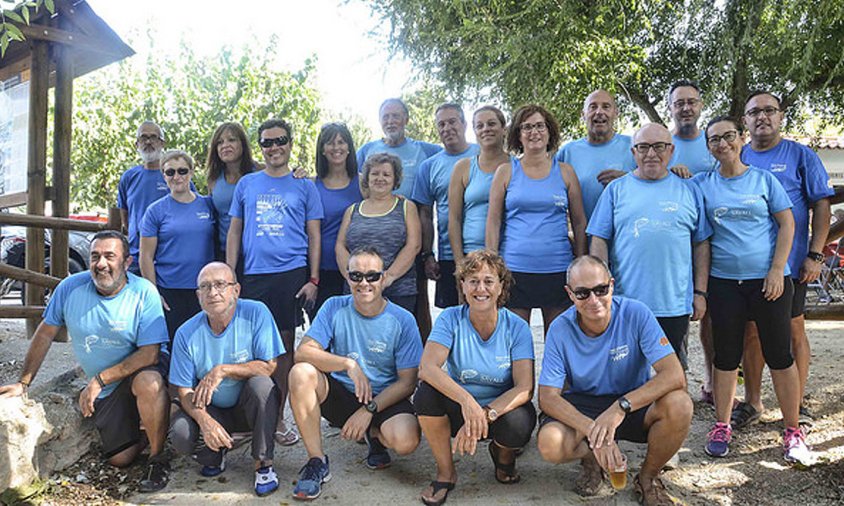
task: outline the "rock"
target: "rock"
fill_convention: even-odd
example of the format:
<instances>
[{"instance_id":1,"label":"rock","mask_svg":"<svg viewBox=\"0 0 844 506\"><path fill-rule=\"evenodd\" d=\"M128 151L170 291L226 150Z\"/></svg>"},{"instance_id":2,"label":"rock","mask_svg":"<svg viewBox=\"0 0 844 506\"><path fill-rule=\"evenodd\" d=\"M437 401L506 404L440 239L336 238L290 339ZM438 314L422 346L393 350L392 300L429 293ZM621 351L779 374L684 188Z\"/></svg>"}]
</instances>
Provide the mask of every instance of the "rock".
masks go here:
<instances>
[{"instance_id":1,"label":"rock","mask_svg":"<svg viewBox=\"0 0 844 506\"><path fill-rule=\"evenodd\" d=\"M21 397L0 400L0 447L5 449L0 455L0 490L22 487L28 484L38 477L38 470L37 463L33 457L37 452L38 445L42 444L48 440L53 428L47 419L43 405Z\"/></svg>"}]
</instances>

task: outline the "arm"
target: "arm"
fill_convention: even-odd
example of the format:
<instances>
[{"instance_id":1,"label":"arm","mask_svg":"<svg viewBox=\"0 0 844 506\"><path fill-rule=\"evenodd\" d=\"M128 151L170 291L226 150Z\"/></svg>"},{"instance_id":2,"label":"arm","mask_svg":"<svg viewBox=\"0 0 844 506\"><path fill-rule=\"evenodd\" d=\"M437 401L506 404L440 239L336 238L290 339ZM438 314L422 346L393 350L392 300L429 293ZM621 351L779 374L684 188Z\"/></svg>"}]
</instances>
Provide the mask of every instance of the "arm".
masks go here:
<instances>
[{"instance_id":1,"label":"arm","mask_svg":"<svg viewBox=\"0 0 844 506\"><path fill-rule=\"evenodd\" d=\"M711 258L710 255L710 240L706 240L694 244L693 248L694 290L697 292L707 292ZM693 296L693 312L691 320L696 321L700 320L706 312L707 302L705 295L695 293Z\"/></svg>"},{"instance_id":2,"label":"arm","mask_svg":"<svg viewBox=\"0 0 844 506\"><path fill-rule=\"evenodd\" d=\"M809 252L822 252L825 246L829 232L831 217L830 200L826 197L815 202L812 206L811 233L811 239L809 247ZM808 258L805 258L801 270L799 274L801 283L809 283L814 281L819 277L821 270L821 263Z\"/></svg>"},{"instance_id":3,"label":"arm","mask_svg":"<svg viewBox=\"0 0 844 506\"><path fill-rule=\"evenodd\" d=\"M102 371L96 376L90 379L87 385L80 394L79 403L83 416L88 417L94 413L94 402L102 390L97 377L106 385L120 381L127 378L139 370L158 363L160 344L152 344L139 347L136 351L117 364Z\"/></svg>"},{"instance_id":4,"label":"arm","mask_svg":"<svg viewBox=\"0 0 844 506\"><path fill-rule=\"evenodd\" d=\"M571 165L564 163L559 163L562 175L568 190L569 212L569 217L571 222L574 244L573 252L575 257L581 256L587 253L586 221L585 212L583 206L581 189L573 168Z\"/></svg>"},{"instance_id":5,"label":"arm","mask_svg":"<svg viewBox=\"0 0 844 506\"><path fill-rule=\"evenodd\" d=\"M684 179L690 179L693 175L685 164L678 164L673 166L669 170L678 176Z\"/></svg>"},{"instance_id":6,"label":"arm","mask_svg":"<svg viewBox=\"0 0 844 506\"><path fill-rule=\"evenodd\" d=\"M346 246L346 238L354 206L350 206L344 214L335 244L335 251L336 259L339 271L344 278L348 280L347 270L350 253Z\"/></svg>"},{"instance_id":7,"label":"arm","mask_svg":"<svg viewBox=\"0 0 844 506\"><path fill-rule=\"evenodd\" d=\"M276 359L269 360L253 360L245 363L233 364L219 364L212 368L199 382L193 390L192 400L194 407L202 409L211 404L212 400L213 394L223 379L228 378L236 380L246 380L255 376L270 376L276 370Z\"/></svg>"},{"instance_id":8,"label":"arm","mask_svg":"<svg viewBox=\"0 0 844 506\"><path fill-rule=\"evenodd\" d=\"M120 208L121 226L121 231L124 235L128 235L129 221L129 217L128 210Z\"/></svg>"},{"instance_id":9,"label":"arm","mask_svg":"<svg viewBox=\"0 0 844 506\"><path fill-rule=\"evenodd\" d=\"M372 399L376 404L379 412L392 405L404 399L408 399L413 393L416 387L418 369L412 368L397 370L398 380L383 390ZM346 422L341 431L341 436L350 440L361 440L369 426L374 415L361 406L354 413Z\"/></svg>"},{"instance_id":10,"label":"arm","mask_svg":"<svg viewBox=\"0 0 844 506\"><path fill-rule=\"evenodd\" d=\"M514 361L512 365L512 371L514 386L510 389L506 391L488 405L495 409L499 416L512 410L528 402L533 398L534 382L534 361L526 359Z\"/></svg>"},{"instance_id":11,"label":"arm","mask_svg":"<svg viewBox=\"0 0 844 506\"><path fill-rule=\"evenodd\" d=\"M229 229L227 233L226 244L226 262L233 271L236 269L237 264L240 253L243 226L243 222L242 218L235 217L231 217Z\"/></svg>"},{"instance_id":12,"label":"arm","mask_svg":"<svg viewBox=\"0 0 844 506\"><path fill-rule=\"evenodd\" d=\"M294 355L294 362L308 362L324 373L345 371L355 384L355 393L360 403L365 404L372 400L371 386L368 379L356 361L348 357L339 356L326 351L319 342L306 335Z\"/></svg>"},{"instance_id":13,"label":"arm","mask_svg":"<svg viewBox=\"0 0 844 506\"><path fill-rule=\"evenodd\" d=\"M24 361L22 373L18 382L2 386L0 386L0 399L10 397L21 396L25 391L27 386L32 383L43 361L47 354L56 335L61 327L50 325L42 321L38 326L32 336L32 341L28 350Z\"/></svg>"},{"instance_id":14,"label":"arm","mask_svg":"<svg viewBox=\"0 0 844 506\"><path fill-rule=\"evenodd\" d=\"M512 170L510 163L506 163L497 168L491 184L489 199L489 204L485 235L485 244L486 248L497 253L499 251L500 239L500 232L504 211L504 203L507 189L511 178Z\"/></svg>"},{"instance_id":15,"label":"arm","mask_svg":"<svg viewBox=\"0 0 844 506\"><path fill-rule=\"evenodd\" d=\"M439 265L433 254L434 225L433 224L433 206L429 205L419 204L417 206L421 230L421 250L425 259L424 264L425 275L428 279L435 280L439 279Z\"/></svg>"},{"instance_id":16,"label":"arm","mask_svg":"<svg viewBox=\"0 0 844 506\"><path fill-rule=\"evenodd\" d=\"M296 298L304 297L305 301L303 305L307 308L312 308L317 298L318 286L311 281L311 279L319 280L319 272L321 249L321 235L320 226L321 220L307 220L306 224L306 228L308 239L308 263L310 271L310 278L300 289L296 294Z\"/></svg>"},{"instance_id":17,"label":"arm","mask_svg":"<svg viewBox=\"0 0 844 506\"><path fill-rule=\"evenodd\" d=\"M590 248L590 254L597 257L605 261L603 262L608 262L608 245L607 241L603 238L593 235L592 238Z\"/></svg>"},{"instance_id":18,"label":"arm","mask_svg":"<svg viewBox=\"0 0 844 506\"><path fill-rule=\"evenodd\" d=\"M156 252L158 239L155 235L150 237L141 237L140 240L139 265L142 276L148 280L154 285L156 285L156 275L154 265L154 257Z\"/></svg>"},{"instance_id":19,"label":"arm","mask_svg":"<svg viewBox=\"0 0 844 506\"><path fill-rule=\"evenodd\" d=\"M463 239L462 235L463 219L464 195L466 187L468 183L468 168L470 163L468 159L464 159L457 162L454 168L450 181L448 191L448 201L449 205L448 218L448 224L449 238L454 258L455 264L459 264L462 260L464 256L463 251Z\"/></svg>"},{"instance_id":20,"label":"arm","mask_svg":"<svg viewBox=\"0 0 844 506\"><path fill-rule=\"evenodd\" d=\"M405 201L405 222L407 229L405 245L401 249L393 262L386 272L386 286L390 286L394 281L406 273L413 266L416 256L420 252L421 240L420 223L416 207L414 203L410 201Z\"/></svg>"},{"instance_id":21,"label":"arm","mask_svg":"<svg viewBox=\"0 0 844 506\"><path fill-rule=\"evenodd\" d=\"M777 222L779 228L777 232L774 254L771 265L763 283L763 292L766 299L770 301L778 299L782 294L784 287L784 272L792 244L795 226L793 216L791 209L786 209L774 214L774 218Z\"/></svg>"},{"instance_id":22,"label":"arm","mask_svg":"<svg viewBox=\"0 0 844 506\"><path fill-rule=\"evenodd\" d=\"M197 422L203 437L206 446L213 451L217 451L224 447L229 449L232 448L233 440L227 431L208 413L204 407L195 407L195 394L194 389L185 387L178 387L178 393L181 404L181 409Z\"/></svg>"}]
</instances>

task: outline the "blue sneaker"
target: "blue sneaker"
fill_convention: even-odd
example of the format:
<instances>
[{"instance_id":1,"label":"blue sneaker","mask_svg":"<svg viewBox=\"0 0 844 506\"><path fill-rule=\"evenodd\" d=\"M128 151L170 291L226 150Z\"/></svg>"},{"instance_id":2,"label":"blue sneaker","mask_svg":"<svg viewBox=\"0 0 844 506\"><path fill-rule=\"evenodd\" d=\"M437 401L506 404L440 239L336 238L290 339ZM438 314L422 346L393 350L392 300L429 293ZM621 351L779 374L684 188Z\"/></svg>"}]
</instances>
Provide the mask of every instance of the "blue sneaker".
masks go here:
<instances>
[{"instance_id":1,"label":"blue sneaker","mask_svg":"<svg viewBox=\"0 0 844 506\"><path fill-rule=\"evenodd\" d=\"M272 466L265 466L258 469L255 473L255 487L254 489L257 496L262 497L270 494L276 491L279 486L278 478Z\"/></svg>"},{"instance_id":2,"label":"blue sneaker","mask_svg":"<svg viewBox=\"0 0 844 506\"><path fill-rule=\"evenodd\" d=\"M216 477L224 472L226 468L226 452L224 448L222 451L221 463L217 466L206 465L201 468L200 473L202 476L210 478Z\"/></svg>"},{"instance_id":3,"label":"blue sneaker","mask_svg":"<svg viewBox=\"0 0 844 506\"><path fill-rule=\"evenodd\" d=\"M322 485L331 479L331 475L329 469L329 461L326 454L324 462L317 457L311 458L301 469L299 473L299 477L293 492L293 498L301 500L311 500L319 497Z\"/></svg>"},{"instance_id":4,"label":"blue sneaker","mask_svg":"<svg viewBox=\"0 0 844 506\"><path fill-rule=\"evenodd\" d=\"M722 422L716 422L712 429L708 434L705 450L708 455L715 457L726 457L729 453L729 444L731 440L731 436L732 430L730 425Z\"/></svg>"},{"instance_id":5,"label":"blue sneaker","mask_svg":"<svg viewBox=\"0 0 844 506\"><path fill-rule=\"evenodd\" d=\"M383 469L390 466L391 462L391 458L386 448L377 438L372 438L368 430L365 432L365 439L368 446L368 454L365 462L367 467L370 469L375 470Z\"/></svg>"}]
</instances>

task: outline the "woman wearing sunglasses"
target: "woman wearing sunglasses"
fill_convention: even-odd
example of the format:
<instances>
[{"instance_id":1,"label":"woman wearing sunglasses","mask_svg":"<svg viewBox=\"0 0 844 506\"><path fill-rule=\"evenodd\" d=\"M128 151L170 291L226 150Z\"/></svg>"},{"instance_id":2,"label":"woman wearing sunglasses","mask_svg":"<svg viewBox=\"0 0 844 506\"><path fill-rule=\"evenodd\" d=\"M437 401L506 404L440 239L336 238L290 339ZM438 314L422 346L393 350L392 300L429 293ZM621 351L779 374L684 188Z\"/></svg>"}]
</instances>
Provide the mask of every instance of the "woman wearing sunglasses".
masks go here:
<instances>
[{"instance_id":1,"label":"woman wearing sunglasses","mask_svg":"<svg viewBox=\"0 0 844 506\"><path fill-rule=\"evenodd\" d=\"M700 187L704 196L706 212L714 231L711 241L711 266L708 287L708 309L711 316L714 348L713 393L717 420L708 436L704 451L715 458L728 455L731 438L730 416L735 392L738 366L742 358L745 327L748 321L756 321L764 357L769 369L784 421L784 458L790 462L803 462L810 454L798 423L800 395L798 374L791 352L790 315L793 287L787 262L794 231L792 204L781 184L772 173L743 164L740 157L744 139L739 121L723 116L710 121L706 129L708 149L720 164L719 170L699 174L693 179Z\"/></svg>"},{"instance_id":2,"label":"woman wearing sunglasses","mask_svg":"<svg viewBox=\"0 0 844 506\"><path fill-rule=\"evenodd\" d=\"M534 352L531 331L526 321L503 307L509 295L512 277L502 258L489 250L477 250L467 254L457 266L456 275L463 304L445 309L437 320L424 349L419 369L420 384L413 400L420 425L432 451L437 467L436 479L422 492L421 500L428 505L442 504L455 485L457 477L452 454L474 454L479 440L490 439L488 449L495 468L495 479L504 484L515 484L521 479L515 468L516 451L528 443L536 421L536 413L532 403L534 380Z\"/></svg>"},{"instance_id":3,"label":"woman wearing sunglasses","mask_svg":"<svg viewBox=\"0 0 844 506\"><path fill-rule=\"evenodd\" d=\"M401 160L392 154L380 153L369 157L364 163L361 184L362 191L369 196L361 202L346 209L338 234L335 248L337 265L344 278L348 279L347 264L351 251L366 247L374 247L385 261L385 285L384 296L394 303L413 313L416 303L417 288L414 261L421 247L421 228L415 204L392 192L400 187L402 176Z\"/></svg>"},{"instance_id":4,"label":"woman wearing sunglasses","mask_svg":"<svg viewBox=\"0 0 844 506\"><path fill-rule=\"evenodd\" d=\"M151 204L144 215L141 226L140 263L142 276L157 286L162 299L171 345L177 328L201 310L196 293L198 275L201 268L214 259L215 215L214 208L210 198L199 195L191 190L191 179L194 172L194 161L185 151L171 150L164 153L161 160L161 169L170 194Z\"/></svg>"}]
</instances>

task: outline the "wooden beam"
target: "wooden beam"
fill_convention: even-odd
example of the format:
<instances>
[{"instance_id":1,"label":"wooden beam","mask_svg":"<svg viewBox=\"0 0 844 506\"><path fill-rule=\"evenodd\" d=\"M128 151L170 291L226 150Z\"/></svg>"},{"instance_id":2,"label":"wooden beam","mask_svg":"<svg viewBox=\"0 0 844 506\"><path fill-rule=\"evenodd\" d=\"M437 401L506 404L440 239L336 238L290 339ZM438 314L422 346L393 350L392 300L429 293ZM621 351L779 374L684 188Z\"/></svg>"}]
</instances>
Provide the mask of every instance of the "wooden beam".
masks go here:
<instances>
[{"instance_id":1,"label":"wooden beam","mask_svg":"<svg viewBox=\"0 0 844 506\"><path fill-rule=\"evenodd\" d=\"M53 57L56 70L55 89L53 156L53 186L56 190L52 203L52 213L54 217L65 218L69 216L70 176L72 128L73 61L68 47L57 46L53 48ZM53 276L60 278L66 277L68 270L68 230L56 228L51 231L51 254L50 271Z\"/></svg>"},{"instance_id":2,"label":"wooden beam","mask_svg":"<svg viewBox=\"0 0 844 506\"><path fill-rule=\"evenodd\" d=\"M61 280L60 278L31 271L3 263L0 263L0 276L17 280L29 283L46 288L53 288L58 285Z\"/></svg>"},{"instance_id":3,"label":"wooden beam","mask_svg":"<svg viewBox=\"0 0 844 506\"><path fill-rule=\"evenodd\" d=\"M809 320L821 320L844 321L844 304L830 304L826 305L807 305L805 309L805 318Z\"/></svg>"},{"instance_id":4,"label":"wooden beam","mask_svg":"<svg viewBox=\"0 0 844 506\"><path fill-rule=\"evenodd\" d=\"M844 237L844 220L837 222L831 226L827 238L827 243L833 242L843 237Z\"/></svg>"},{"instance_id":5,"label":"wooden beam","mask_svg":"<svg viewBox=\"0 0 844 506\"><path fill-rule=\"evenodd\" d=\"M119 57L125 57L122 53L115 51L110 45L99 39L82 34L42 25L28 25L12 22L23 34L28 40L50 42L70 46L76 48Z\"/></svg>"},{"instance_id":6,"label":"wooden beam","mask_svg":"<svg viewBox=\"0 0 844 506\"><path fill-rule=\"evenodd\" d=\"M27 214L0 213L0 225L13 225L40 228L47 228L67 230L73 230L89 232L97 232L108 228L107 225L99 222L79 220L64 218L58 218Z\"/></svg>"},{"instance_id":7,"label":"wooden beam","mask_svg":"<svg viewBox=\"0 0 844 506\"><path fill-rule=\"evenodd\" d=\"M28 320L33 319L39 321L45 309L45 306L20 306L4 305L0 307L0 319L28 318ZM28 336L32 336L32 333L28 333Z\"/></svg>"},{"instance_id":8,"label":"wooden beam","mask_svg":"<svg viewBox=\"0 0 844 506\"><path fill-rule=\"evenodd\" d=\"M835 190L835 194L830 198L830 202L832 205L844 203L844 186L837 186L833 189Z\"/></svg>"},{"instance_id":9,"label":"wooden beam","mask_svg":"<svg viewBox=\"0 0 844 506\"><path fill-rule=\"evenodd\" d=\"M0 196L0 209L3 209L13 207L18 207L27 204L27 192L19 192Z\"/></svg>"}]
</instances>

